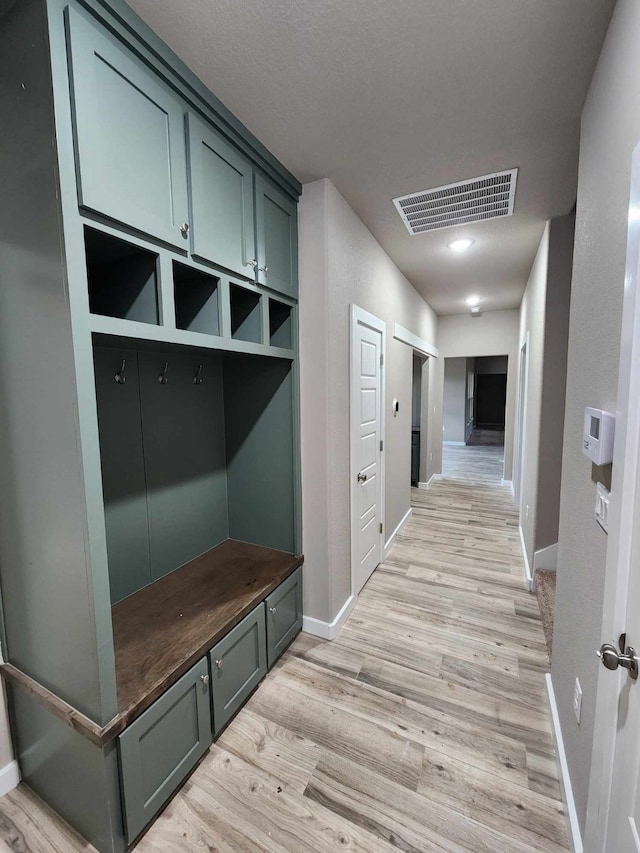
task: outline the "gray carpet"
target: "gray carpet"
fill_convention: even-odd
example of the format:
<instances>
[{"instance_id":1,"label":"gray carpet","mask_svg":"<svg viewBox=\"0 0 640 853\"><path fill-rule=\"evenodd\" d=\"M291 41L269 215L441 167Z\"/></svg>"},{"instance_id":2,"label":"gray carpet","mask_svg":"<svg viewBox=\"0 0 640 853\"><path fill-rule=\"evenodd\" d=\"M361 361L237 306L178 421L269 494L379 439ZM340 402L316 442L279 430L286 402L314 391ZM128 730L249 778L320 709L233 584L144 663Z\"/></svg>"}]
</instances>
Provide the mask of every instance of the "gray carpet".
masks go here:
<instances>
[{"instance_id":1,"label":"gray carpet","mask_svg":"<svg viewBox=\"0 0 640 853\"><path fill-rule=\"evenodd\" d=\"M546 643L550 662L551 660L553 634L554 624L556 587L556 571L538 570L536 573L536 590Z\"/></svg>"}]
</instances>

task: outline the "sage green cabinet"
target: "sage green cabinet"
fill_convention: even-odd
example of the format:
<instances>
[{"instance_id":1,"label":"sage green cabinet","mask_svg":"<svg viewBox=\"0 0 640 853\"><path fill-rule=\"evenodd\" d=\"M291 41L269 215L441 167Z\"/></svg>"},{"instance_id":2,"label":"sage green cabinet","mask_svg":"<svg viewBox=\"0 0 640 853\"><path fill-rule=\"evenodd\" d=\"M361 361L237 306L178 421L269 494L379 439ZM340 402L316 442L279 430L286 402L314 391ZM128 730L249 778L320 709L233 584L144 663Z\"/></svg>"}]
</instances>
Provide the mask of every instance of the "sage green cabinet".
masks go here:
<instances>
[{"instance_id":1,"label":"sage green cabinet","mask_svg":"<svg viewBox=\"0 0 640 853\"><path fill-rule=\"evenodd\" d=\"M211 687L212 697L214 732L217 736L259 683L267 671L266 654L264 607L262 603L255 608L218 643L209 652L212 677Z\"/></svg>"},{"instance_id":2,"label":"sage green cabinet","mask_svg":"<svg viewBox=\"0 0 640 853\"><path fill-rule=\"evenodd\" d=\"M301 629L302 625L302 569L298 568L295 572L282 583L265 599L266 621L267 662L269 670Z\"/></svg>"},{"instance_id":3,"label":"sage green cabinet","mask_svg":"<svg viewBox=\"0 0 640 853\"><path fill-rule=\"evenodd\" d=\"M210 708L209 673L207 659L203 658L119 736L120 763L127 839L131 844L207 750L212 741Z\"/></svg>"},{"instance_id":4,"label":"sage green cabinet","mask_svg":"<svg viewBox=\"0 0 640 853\"><path fill-rule=\"evenodd\" d=\"M297 221L297 212L295 203L256 173L255 182L256 239L258 283L296 299L298 294Z\"/></svg>"},{"instance_id":5,"label":"sage green cabinet","mask_svg":"<svg viewBox=\"0 0 640 853\"><path fill-rule=\"evenodd\" d=\"M188 219L186 152L183 104L179 98L149 69L103 29L99 29L79 11L69 7L67 11L71 53L71 78L79 204L167 243L183 248L189 245L181 227Z\"/></svg>"},{"instance_id":6,"label":"sage green cabinet","mask_svg":"<svg viewBox=\"0 0 640 853\"><path fill-rule=\"evenodd\" d=\"M253 280L255 267L253 197L253 169L249 162L217 133L190 113L188 119L189 160L192 214L192 251L194 255Z\"/></svg>"}]
</instances>

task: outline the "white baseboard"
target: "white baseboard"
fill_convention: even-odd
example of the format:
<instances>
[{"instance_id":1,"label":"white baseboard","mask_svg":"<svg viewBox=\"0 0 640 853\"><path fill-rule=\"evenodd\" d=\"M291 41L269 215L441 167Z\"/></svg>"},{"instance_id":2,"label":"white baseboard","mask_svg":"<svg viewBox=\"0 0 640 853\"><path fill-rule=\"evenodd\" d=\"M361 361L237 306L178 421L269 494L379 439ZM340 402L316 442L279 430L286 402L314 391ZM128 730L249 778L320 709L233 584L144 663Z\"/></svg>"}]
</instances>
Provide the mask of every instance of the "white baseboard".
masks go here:
<instances>
[{"instance_id":1,"label":"white baseboard","mask_svg":"<svg viewBox=\"0 0 640 853\"><path fill-rule=\"evenodd\" d=\"M332 640L337 636L341 628L357 601L357 596L350 595L332 622L327 622L313 618L314 617L303 616L302 631L324 639Z\"/></svg>"},{"instance_id":2,"label":"white baseboard","mask_svg":"<svg viewBox=\"0 0 640 853\"><path fill-rule=\"evenodd\" d=\"M405 515L401 520L389 538L386 542L384 547L384 551L383 560L387 555L391 547L395 538L403 526L408 520L412 513L412 508L410 507Z\"/></svg>"},{"instance_id":3,"label":"white baseboard","mask_svg":"<svg viewBox=\"0 0 640 853\"><path fill-rule=\"evenodd\" d=\"M427 489L431 486L433 482L444 479L442 473L433 473L427 482L421 482L423 481L418 482L418 489Z\"/></svg>"},{"instance_id":4,"label":"white baseboard","mask_svg":"<svg viewBox=\"0 0 640 853\"><path fill-rule=\"evenodd\" d=\"M21 780L18 762L13 760L1 769L0 770L0 797L2 797L17 786Z\"/></svg>"},{"instance_id":5,"label":"white baseboard","mask_svg":"<svg viewBox=\"0 0 640 853\"><path fill-rule=\"evenodd\" d=\"M551 675L547 672L545 679L548 699L551 716L553 733L563 799L565 805L569 842L574 853L583 853L583 845L572 788L560 724L558 710Z\"/></svg>"},{"instance_id":6,"label":"white baseboard","mask_svg":"<svg viewBox=\"0 0 640 853\"><path fill-rule=\"evenodd\" d=\"M533 579L529 562L524 538L524 534L521 525L519 525L519 531L522 554L523 558L526 577L528 584L529 590L532 591L533 589Z\"/></svg>"},{"instance_id":7,"label":"white baseboard","mask_svg":"<svg viewBox=\"0 0 640 853\"><path fill-rule=\"evenodd\" d=\"M533 568L534 574L539 569L550 571L557 571L558 542L539 550L534 553Z\"/></svg>"},{"instance_id":8,"label":"white baseboard","mask_svg":"<svg viewBox=\"0 0 640 853\"><path fill-rule=\"evenodd\" d=\"M466 442L464 441L449 441L443 440L443 445L460 446L466 446Z\"/></svg>"}]
</instances>

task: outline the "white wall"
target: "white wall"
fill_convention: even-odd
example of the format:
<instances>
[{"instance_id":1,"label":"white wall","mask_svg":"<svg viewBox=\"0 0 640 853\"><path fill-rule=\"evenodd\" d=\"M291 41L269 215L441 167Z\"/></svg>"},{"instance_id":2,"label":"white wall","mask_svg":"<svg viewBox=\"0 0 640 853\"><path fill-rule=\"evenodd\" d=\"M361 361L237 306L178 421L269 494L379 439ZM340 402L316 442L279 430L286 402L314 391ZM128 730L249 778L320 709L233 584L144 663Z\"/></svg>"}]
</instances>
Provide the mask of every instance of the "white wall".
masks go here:
<instances>
[{"instance_id":1,"label":"white wall","mask_svg":"<svg viewBox=\"0 0 640 853\"><path fill-rule=\"evenodd\" d=\"M640 4L633 0L618 0L583 112L582 120L570 321L561 500L557 590L552 676L578 816L584 829L594 726L595 694L598 671L593 653L600 646L607 536L594 519L596 479L606 473L593 468L581 451L582 422L585 405L616 411L631 158L640 136ZM583 692L581 723L576 722L571 705L575 678L579 677Z\"/></svg>"},{"instance_id":2,"label":"white wall","mask_svg":"<svg viewBox=\"0 0 640 853\"><path fill-rule=\"evenodd\" d=\"M305 185L299 208L300 257L301 429L303 487L303 538L305 558L304 615L330 623L350 596L349 338L351 304L355 304L387 322L386 389L386 516L384 520L386 536L391 534L410 507L411 410L413 349L393 338L393 325L395 321L432 344L436 343L436 315L397 268L329 180L324 179ZM428 425L427 452L434 465L440 450L431 446L434 436L442 433ZM398 418L392 417L391 402L394 397L401 403ZM430 358L426 364L432 374L439 359ZM439 403L435 417L441 417Z\"/></svg>"},{"instance_id":3,"label":"white wall","mask_svg":"<svg viewBox=\"0 0 640 853\"><path fill-rule=\"evenodd\" d=\"M466 394L467 358L447 358L444 362L443 415L443 426L442 437L444 442L466 442Z\"/></svg>"},{"instance_id":4,"label":"white wall","mask_svg":"<svg viewBox=\"0 0 640 853\"><path fill-rule=\"evenodd\" d=\"M449 315L438 318L438 343L439 357L433 381L437 384L431 399L442 400L444 372L443 362L446 357L471 357L497 355L508 355L506 420L505 433L505 480L511 480L512 468L515 410L518 364L519 338L519 310L510 310L487 312L475 318L468 314ZM436 411L433 431L442 434L442 414ZM441 471L441 452L437 462L437 471Z\"/></svg>"}]
</instances>

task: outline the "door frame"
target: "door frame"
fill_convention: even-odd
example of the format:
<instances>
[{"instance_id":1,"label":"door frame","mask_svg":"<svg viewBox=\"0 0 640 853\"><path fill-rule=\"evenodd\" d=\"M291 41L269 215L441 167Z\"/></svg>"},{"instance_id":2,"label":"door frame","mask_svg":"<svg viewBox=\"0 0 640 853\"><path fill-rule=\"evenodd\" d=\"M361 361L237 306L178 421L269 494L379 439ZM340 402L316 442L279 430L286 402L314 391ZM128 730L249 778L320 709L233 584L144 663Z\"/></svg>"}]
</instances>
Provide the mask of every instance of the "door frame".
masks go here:
<instances>
[{"instance_id":1,"label":"door frame","mask_svg":"<svg viewBox=\"0 0 640 853\"><path fill-rule=\"evenodd\" d=\"M356 392L358 385L355 352L356 332L359 324L363 324L381 333L381 353L380 432L383 450L378 449L379 484L379 496L380 518L383 530L378 534L379 552L378 564L383 560L385 539L385 468L386 446L385 411L386 364L386 323L353 303L351 307L350 336L350 382L349 386L350 412L349 428L350 434L350 520L351 596L355 595L355 585L354 580L355 568L358 560L356 527L357 517L357 475L359 471L357 464L358 453L357 406Z\"/></svg>"},{"instance_id":2,"label":"door frame","mask_svg":"<svg viewBox=\"0 0 640 853\"><path fill-rule=\"evenodd\" d=\"M640 289L638 280L640 260L640 144L633 151L632 161L621 337L615 436L605 577L601 642L612 642L626 629L628 584L633 532L633 509L640 497L636 492L640 461ZM598 853L605 853L609 833L618 712L618 691L612 689L612 674L600 666L596 692L596 708L584 844L585 849Z\"/></svg>"},{"instance_id":3,"label":"door frame","mask_svg":"<svg viewBox=\"0 0 640 853\"><path fill-rule=\"evenodd\" d=\"M514 439L514 447L512 467L512 478L514 498L518 508L520 521L522 514L522 477L524 465L524 450L526 446L526 423L528 391L529 363L529 352L530 334L528 330L519 347L518 374L518 381L516 395L516 413Z\"/></svg>"}]
</instances>

